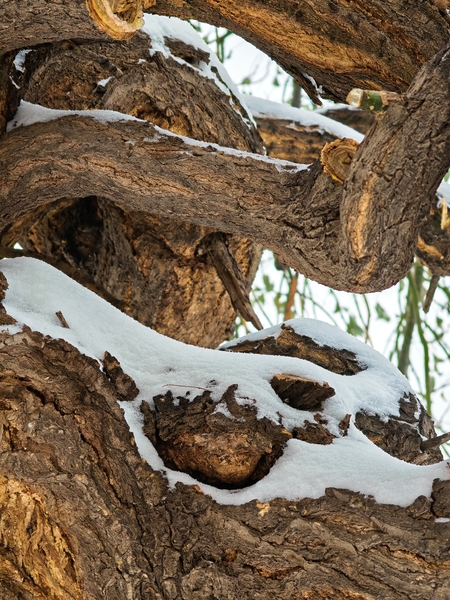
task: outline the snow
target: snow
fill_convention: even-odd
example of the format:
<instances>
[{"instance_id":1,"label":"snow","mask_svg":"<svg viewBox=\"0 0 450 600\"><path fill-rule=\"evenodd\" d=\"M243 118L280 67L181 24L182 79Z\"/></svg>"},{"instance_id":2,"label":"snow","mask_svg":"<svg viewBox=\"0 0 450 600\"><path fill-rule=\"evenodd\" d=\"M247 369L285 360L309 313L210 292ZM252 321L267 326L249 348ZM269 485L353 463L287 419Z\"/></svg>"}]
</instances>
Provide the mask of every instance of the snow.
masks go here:
<instances>
[{"instance_id":1,"label":"snow","mask_svg":"<svg viewBox=\"0 0 450 600\"><path fill-rule=\"evenodd\" d=\"M7 312L17 320L19 325L3 327L13 333L23 324L52 337L65 339L83 353L101 361L106 350L118 359L126 373L133 377L140 391L135 401L120 403L141 455L153 468L164 472L171 486L178 482L198 486L218 502L226 504L241 504L254 499L264 502L280 497L294 500L306 497L319 498L327 487L344 488L372 496L379 502L408 506L420 495L430 496L434 478L447 479L449 475L448 462L427 466L411 465L390 456L374 445L351 423L347 437L341 437L337 423L347 414L363 410L381 415L398 414L398 398L412 390L408 382L387 359L354 338L327 324L307 319L298 319L287 322L298 332L310 336L318 343L351 350L367 368L354 376L337 375L307 361L288 357L231 353L189 346L165 337L138 323L49 265L32 258L2 259L0 266L9 283L4 303ZM285 373L329 383L336 391L336 395L325 402L323 412L329 423L329 428L337 437L330 445L322 446L291 439L286 445L284 453L265 478L253 485L239 490L223 490L198 482L188 475L166 468L142 429L142 417L139 408L143 399L153 406L152 398L170 389L182 396L184 386L191 390L195 387L212 389L212 399L218 403L216 409L226 414L226 408L219 402L226 389L233 384L238 384L236 395L238 403L256 405L258 418L267 417L290 430L313 418L310 412L296 410L283 403L270 386L270 380L276 373ZM251 340L280 333L280 325L268 330L249 335ZM63 328L56 314L60 310L69 324L69 329Z\"/></svg>"},{"instance_id":2,"label":"snow","mask_svg":"<svg viewBox=\"0 0 450 600\"><path fill-rule=\"evenodd\" d=\"M111 76L106 78L105 78L98 81L97 84L97 85L102 87L106 87L108 83L112 78L113 80L113 76Z\"/></svg>"},{"instance_id":3,"label":"snow","mask_svg":"<svg viewBox=\"0 0 450 600\"><path fill-rule=\"evenodd\" d=\"M440 199L437 206L439 208L444 200L446 201L449 208L450 208L450 184L443 180L437 190L437 193L440 198Z\"/></svg>"},{"instance_id":4,"label":"snow","mask_svg":"<svg viewBox=\"0 0 450 600\"><path fill-rule=\"evenodd\" d=\"M7 130L8 132L15 128L22 126L28 126L38 122L46 122L73 115L92 118L103 124L110 122L131 121L147 122L127 114L109 110L61 110L48 108L21 100L20 104L17 111L12 120L7 123Z\"/></svg>"},{"instance_id":5,"label":"snow","mask_svg":"<svg viewBox=\"0 0 450 600\"><path fill-rule=\"evenodd\" d=\"M238 88L229 75L226 69L195 29L188 23L177 18L144 14L144 25L140 31L148 35L151 41L150 55L160 51L166 58L170 56L178 62L196 70L204 76L214 80L217 86L226 94L238 98L242 107L247 113L248 121L252 122L252 117L242 98ZM172 54L165 42L165 38L179 40L195 48L207 53L210 59L208 63L202 61L199 65L195 66ZM230 96L230 104L235 108L233 103Z\"/></svg>"},{"instance_id":6,"label":"snow","mask_svg":"<svg viewBox=\"0 0 450 600\"><path fill-rule=\"evenodd\" d=\"M25 50L20 50L15 57L13 63L17 71L23 72L25 71L24 64L26 57L27 54L33 51L32 49L23 49Z\"/></svg>"},{"instance_id":7,"label":"snow","mask_svg":"<svg viewBox=\"0 0 450 600\"><path fill-rule=\"evenodd\" d=\"M248 106L254 117L269 117L284 120L289 120L302 126L317 129L334 135L338 138L351 138L359 142L363 141L364 135L349 127L320 114L316 111L311 111L301 108L296 108L286 104L274 102L253 96L242 95L245 99L246 106Z\"/></svg>"},{"instance_id":8,"label":"snow","mask_svg":"<svg viewBox=\"0 0 450 600\"><path fill-rule=\"evenodd\" d=\"M147 123L147 121L131 116L127 114L109 110L61 110L45 108L22 100L12 120L7 123L7 131L23 126L28 126L38 122L46 122L69 116L75 116L92 118L101 123L105 124L110 122L133 121ZM306 169L310 166L288 161L226 147L213 143L205 142L186 137L161 128L157 126L152 126L160 135L156 135L151 138L146 137L141 141L149 143L156 143L164 136L176 137L182 140L186 145L204 148L213 148L222 153L242 158L248 158L274 165L280 172L287 171L300 171ZM128 140L124 143L134 146L135 140Z\"/></svg>"}]
</instances>

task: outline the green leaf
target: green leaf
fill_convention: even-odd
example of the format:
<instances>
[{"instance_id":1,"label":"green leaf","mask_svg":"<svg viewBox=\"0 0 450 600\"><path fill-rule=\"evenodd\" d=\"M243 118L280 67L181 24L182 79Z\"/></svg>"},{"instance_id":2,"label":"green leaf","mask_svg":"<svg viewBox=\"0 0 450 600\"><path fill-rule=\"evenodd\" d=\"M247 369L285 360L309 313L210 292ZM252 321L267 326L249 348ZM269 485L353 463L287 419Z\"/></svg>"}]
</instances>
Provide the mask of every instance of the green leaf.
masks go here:
<instances>
[{"instance_id":1,"label":"green leaf","mask_svg":"<svg viewBox=\"0 0 450 600\"><path fill-rule=\"evenodd\" d=\"M390 321L390 317L386 312L382 306L378 303L375 306L375 308L378 318L388 322Z\"/></svg>"},{"instance_id":2,"label":"green leaf","mask_svg":"<svg viewBox=\"0 0 450 600\"><path fill-rule=\"evenodd\" d=\"M347 332L355 336L362 336L364 333L364 331L358 324L355 317L352 314L349 319L349 321L347 325Z\"/></svg>"}]
</instances>

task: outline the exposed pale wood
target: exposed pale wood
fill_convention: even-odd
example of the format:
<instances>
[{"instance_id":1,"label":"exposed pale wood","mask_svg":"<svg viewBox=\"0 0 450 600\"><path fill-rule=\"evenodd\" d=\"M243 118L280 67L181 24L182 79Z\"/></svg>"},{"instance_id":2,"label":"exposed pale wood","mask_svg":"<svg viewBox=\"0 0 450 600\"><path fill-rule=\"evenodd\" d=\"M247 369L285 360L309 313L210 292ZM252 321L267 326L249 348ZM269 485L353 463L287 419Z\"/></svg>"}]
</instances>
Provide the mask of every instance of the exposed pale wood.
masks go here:
<instances>
[{"instance_id":1,"label":"exposed pale wood","mask_svg":"<svg viewBox=\"0 0 450 600\"><path fill-rule=\"evenodd\" d=\"M316 87L311 83L311 76L322 89L322 96L343 102L351 88L397 91L405 91L422 65L444 46L448 40L449 22L446 9L429 0L414 3L407 0L382 0L350 2L343 0L321 0L260 2L255 0L178 0L152 0L148 11L184 18L192 18L228 28L260 48L291 74L315 101L319 102Z\"/></svg>"},{"instance_id":2,"label":"exposed pale wood","mask_svg":"<svg viewBox=\"0 0 450 600\"><path fill-rule=\"evenodd\" d=\"M70 39L88 40L109 39L111 35L117 39L130 38L141 24L135 21L141 11L142 5L139 1L133 0L127 2L130 10L122 12L120 16L114 13L111 7L117 8L118 4L126 4L107 0L65 0L61 2L50 0L0 0L0 56L6 52L17 49L32 48L40 44L55 42ZM102 23L102 12L104 25L101 30L98 25ZM93 18L94 12L98 18Z\"/></svg>"}]
</instances>

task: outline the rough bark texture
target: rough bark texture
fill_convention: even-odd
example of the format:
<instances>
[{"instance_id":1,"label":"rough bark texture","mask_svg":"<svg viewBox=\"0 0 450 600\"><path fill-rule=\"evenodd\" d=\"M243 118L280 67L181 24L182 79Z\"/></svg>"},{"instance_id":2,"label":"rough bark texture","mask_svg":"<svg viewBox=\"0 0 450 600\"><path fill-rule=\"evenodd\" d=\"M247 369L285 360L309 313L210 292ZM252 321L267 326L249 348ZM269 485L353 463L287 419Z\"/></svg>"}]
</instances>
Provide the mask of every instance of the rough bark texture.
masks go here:
<instances>
[{"instance_id":1,"label":"rough bark texture","mask_svg":"<svg viewBox=\"0 0 450 600\"><path fill-rule=\"evenodd\" d=\"M2 238L2 244L12 246L18 241L25 249L77 269L114 298L116 304L129 315L167 335L176 336L179 340L210 347L216 346L234 331L235 309L246 319L259 323L246 298L260 257L260 247L247 240L231 237L227 240L243 289L237 296L234 276L223 283L223 269L208 258L206 247L213 230L194 226L175 220L120 210L105 199L90 196L83 199L65 199L42 207L18 221ZM237 98L230 98L212 80L200 75L194 65L209 62L209 54L173 39L166 40L173 54L186 62L182 66L172 57L165 59L160 52L150 58L151 39L140 32L128 43L79 45L71 42L42 47L27 55L21 72L11 66L10 73L20 87L16 93L15 104L21 99L50 108L71 110L96 109L115 110L148 120L175 133L249 151L262 152L263 148L260 138ZM211 329L208 322L213 314L217 326Z\"/></svg>"},{"instance_id":2,"label":"rough bark texture","mask_svg":"<svg viewBox=\"0 0 450 600\"><path fill-rule=\"evenodd\" d=\"M355 416L355 425L374 443L393 456L417 464L426 464L440 461L443 457L437 446L423 452L422 445L422 436L429 438L435 436L433 423L416 396L410 395L409 397L399 398L400 416L391 416L387 422L378 415L367 415L359 411ZM365 365L359 362L355 354L347 350L338 350L325 345L319 345L310 338L297 334L289 325L282 325L281 333L277 336L255 341L245 340L226 347L227 351L269 355L291 356L307 360L328 370L342 375L351 376L365 369ZM306 422L304 428L295 432L295 437L313 443L329 443L330 435L323 426L324 422L320 415L321 402L333 396L334 390L327 385L320 386L315 382L307 382L291 376L281 375L273 378L272 385L283 400L295 408L304 410L319 411L316 415L317 425L313 426ZM410 425L417 425L416 429Z\"/></svg>"},{"instance_id":3,"label":"rough bark texture","mask_svg":"<svg viewBox=\"0 0 450 600\"><path fill-rule=\"evenodd\" d=\"M267 154L272 157L307 164L316 160L320 157L324 145L332 143L335 137L317 127L306 127L297 122L269 117L257 116L256 120L259 132L267 149ZM440 209L436 208L439 201L437 197L429 214L420 224L418 243L416 250L416 255L430 270L434 274L440 276L450 275L450 220L443 204ZM364 110L338 108L320 112L326 116L351 127L364 134L368 132L374 121L374 114Z\"/></svg>"},{"instance_id":4,"label":"rough bark texture","mask_svg":"<svg viewBox=\"0 0 450 600\"><path fill-rule=\"evenodd\" d=\"M135 23L140 11L140 2L128 2L129 9L128 14L120 11L120 4L124 7L127 3L120 0L66 0L62 3L50 0L0 0L0 13L2 17L0 28L0 56L10 50L27 48L46 43L56 42L69 39L92 40L102 39L107 40L111 36L117 39L126 39L134 35L141 22ZM93 18L95 13L94 6L98 9L102 6L106 9L110 6L117 14L104 15L104 28L99 28L99 21Z\"/></svg>"},{"instance_id":5,"label":"rough bark texture","mask_svg":"<svg viewBox=\"0 0 450 600\"><path fill-rule=\"evenodd\" d=\"M350 5L342 0L327 1L289 2L279 0L264 4L255 0L235 1L196 0L187 2L183 0L147 0L143 6L148 11L187 19L191 18L229 28L263 50L278 62L318 103L317 87L311 81L311 76L323 89L322 96L343 101L350 89L356 87L405 91L423 63L429 59L446 43L448 32L447 0L426 0L419 2L380 0L368 4L361 2ZM63 4L35 1L24 4L18 0L3 0L0 9L3 18L0 33L0 54L9 50L67 39L99 39L103 36L90 17L94 16L98 26L115 38L130 37L139 25L140 1L124 2L108 0L89 0L87 5L79 0L71 0Z\"/></svg>"},{"instance_id":6,"label":"rough bark texture","mask_svg":"<svg viewBox=\"0 0 450 600\"><path fill-rule=\"evenodd\" d=\"M4 600L69 599L206 599L337 598L445 600L450 592L448 523L435 523L435 517L450 518L449 482L435 482L433 500L420 497L407 509L380 504L353 492L331 489L318 500L251 502L242 506L220 506L194 486L179 485L169 490L162 476L140 459L115 398L125 398L134 387L111 355L105 355L105 373L98 362L86 357L62 340L54 340L26 328L15 336L3 332L0 345L0 416L1 420L0 485L1 516L0 581ZM241 436L241 445L229 445L230 451L242 449L242 437L266 453L275 439L282 452L283 432L259 422L256 432L253 411L234 404L231 389L226 405L240 412L242 430L228 431L225 419L214 417L205 395L200 402L189 403L190 411L178 410L178 420L162 413L164 403L159 403L159 437L175 430L181 419L198 433L199 420L229 442L230 435ZM191 471L203 465L198 456L203 446L193 440L195 452L188 453ZM171 451L180 462L190 436L186 434ZM153 437L155 420L147 417L147 435ZM333 350L324 349L328 364L334 363ZM213 448L207 462L211 469ZM2 323L12 320L3 313ZM338 360L352 359L345 354Z\"/></svg>"},{"instance_id":7,"label":"rough bark texture","mask_svg":"<svg viewBox=\"0 0 450 600\"><path fill-rule=\"evenodd\" d=\"M148 54L148 40L137 34L129 44L112 44L103 32L117 38L129 38L139 24L140 4L118 0L18 1L0 3L0 135L23 97L53 108L107 108L127 112L183 135L259 153L257 157L238 155L168 137L146 122L99 123L91 119L72 117L13 130L0 138L0 224L5 242L23 241L26 247L62 260L114 293L122 308L146 322L156 319L167 332L191 342L213 345L224 333L235 314L209 257L212 231L226 231L226 246L245 277L236 288L245 293L258 249L233 236L245 236L272 247L287 262L311 277L336 287L364 291L389 286L406 272L416 248L419 228L449 161L449 62L447 50L417 72L448 40L447 2L376 1L371 3L324 2L147 1L147 9L227 26L269 52L318 100L311 75L330 97L342 100L353 86L404 92L413 81L402 103L388 108L369 133L342 185L324 173L319 163L303 173L262 160L256 131L245 124L236 99L219 95L213 85L194 77L193 70ZM420 496L408 509L379 504L354 492L330 489L319 500L252 502L242 506L220 506L194 486L167 487L164 477L141 460L117 402L136 397L136 385L107 351L101 365L65 343L26 329L14 335L0 333L0 596L6 600L103 599L189 600L242 598L250 600L332 598L446 600L450 595L449 524L434 518L450 519L450 482L435 482L432 500ZM311 411L311 421L289 433L236 404L231 387L221 401L240 424L217 412L205 389L192 401L173 390L155 400L156 412L141 404L147 434L167 463L220 487L242 486L264 477L291 435L312 444L329 444L333 440L320 408L333 389L281 373L274 376L272 386L286 402ZM387 453L417 464L439 461L439 451L422 440L435 440L432 424L413 396L398 399L401 412L385 422L376 415L354 414L358 428ZM233 350L302 357L349 377L364 368L351 353L320 346L286 328L278 338ZM207 57L174 42L173 51L195 67ZM24 73L13 66L16 49L35 49L26 56ZM193 297L198 308L206 296L210 303L204 311L188 313ZM424 245L438 249L440 241L420 235ZM342 435L348 430L351 414L340 423ZM1 324L14 321L0 308Z\"/></svg>"},{"instance_id":8,"label":"rough bark texture","mask_svg":"<svg viewBox=\"0 0 450 600\"><path fill-rule=\"evenodd\" d=\"M320 102L316 86L310 77L322 88L321 96L344 102L351 88L386 89L394 91L405 91L422 64L432 57L448 40L448 1L435 1L411 2L407 0L377 0L369 3L340 0L276 1L262 3L255 0L227 0L219 2L215 0L150 0L148 10L156 13L196 19L228 28L260 48L291 74L316 102Z\"/></svg>"}]
</instances>

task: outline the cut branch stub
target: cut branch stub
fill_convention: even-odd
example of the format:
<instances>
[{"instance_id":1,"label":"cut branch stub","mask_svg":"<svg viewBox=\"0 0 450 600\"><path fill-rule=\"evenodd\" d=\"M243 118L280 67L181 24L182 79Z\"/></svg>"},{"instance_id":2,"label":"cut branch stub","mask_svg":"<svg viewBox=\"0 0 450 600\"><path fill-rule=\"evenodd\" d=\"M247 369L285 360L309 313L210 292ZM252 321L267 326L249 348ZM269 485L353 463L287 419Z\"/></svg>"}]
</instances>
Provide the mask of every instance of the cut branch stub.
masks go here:
<instances>
[{"instance_id":1,"label":"cut branch stub","mask_svg":"<svg viewBox=\"0 0 450 600\"><path fill-rule=\"evenodd\" d=\"M142 3L140 0L87 0L86 3L90 15L101 30L114 39L119 40L125 40L130 38L144 25Z\"/></svg>"},{"instance_id":2,"label":"cut branch stub","mask_svg":"<svg viewBox=\"0 0 450 600\"><path fill-rule=\"evenodd\" d=\"M293 408L300 410L311 410L320 409L323 402L327 399L335 395L335 390L327 383L319 384L318 382L291 375L281 374L274 376L270 382L273 389L284 402Z\"/></svg>"},{"instance_id":3,"label":"cut branch stub","mask_svg":"<svg viewBox=\"0 0 450 600\"><path fill-rule=\"evenodd\" d=\"M340 183L344 182L349 172L351 163L360 144L351 138L342 138L334 141L324 146L321 153L321 161L324 171L332 177L332 179Z\"/></svg>"},{"instance_id":4,"label":"cut branch stub","mask_svg":"<svg viewBox=\"0 0 450 600\"><path fill-rule=\"evenodd\" d=\"M255 482L267 474L273 464L281 456L284 443L293 436L279 425L265 418L257 420L255 407L241 406L236 402L234 393L237 386L231 386L219 402L214 402L207 391L192 400L188 399L189 392L184 396L178 396L175 403L171 392L154 398L155 406L155 414L145 401L140 408L144 415L144 432L152 442L167 466L193 475L196 479L220 487L228 488L245 486Z\"/></svg>"}]
</instances>

